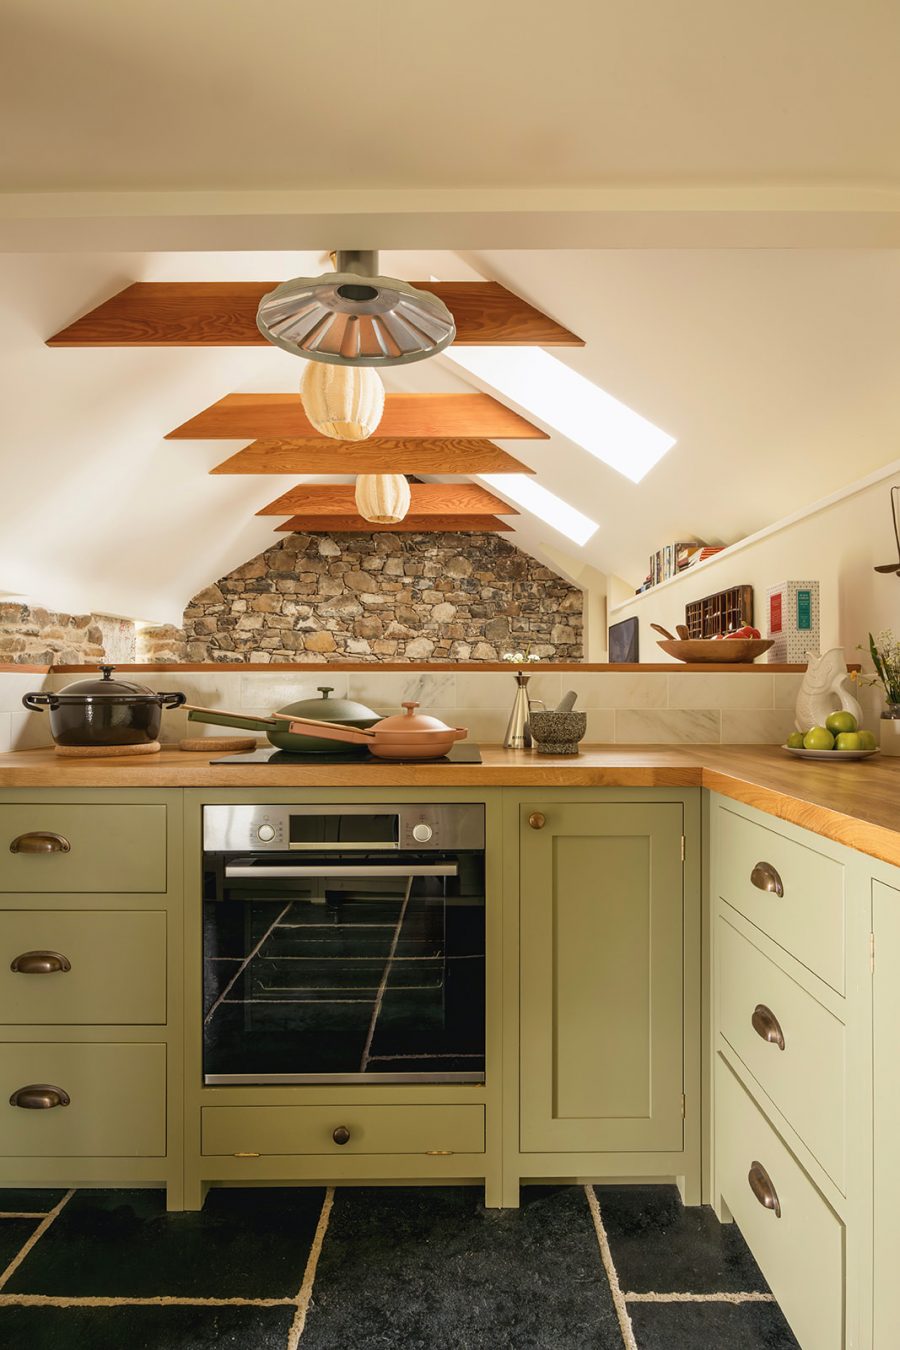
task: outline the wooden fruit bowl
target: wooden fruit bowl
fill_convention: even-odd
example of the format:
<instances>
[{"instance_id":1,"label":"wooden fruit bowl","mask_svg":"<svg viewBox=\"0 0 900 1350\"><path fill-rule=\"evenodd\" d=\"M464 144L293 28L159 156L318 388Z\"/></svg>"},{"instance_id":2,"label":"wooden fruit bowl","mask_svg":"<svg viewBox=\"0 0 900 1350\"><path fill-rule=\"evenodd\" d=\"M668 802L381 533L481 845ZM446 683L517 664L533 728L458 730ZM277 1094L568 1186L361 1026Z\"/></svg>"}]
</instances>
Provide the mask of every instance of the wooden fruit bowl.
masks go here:
<instances>
[{"instance_id":1,"label":"wooden fruit bowl","mask_svg":"<svg viewBox=\"0 0 900 1350\"><path fill-rule=\"evenodd\" d=\"M679 639L659 640L658 645L664 652L678 660L687 663L720 663L724 664L751 663L773 646L773 640L763 639Z\"/></svg>"}]
</instances>

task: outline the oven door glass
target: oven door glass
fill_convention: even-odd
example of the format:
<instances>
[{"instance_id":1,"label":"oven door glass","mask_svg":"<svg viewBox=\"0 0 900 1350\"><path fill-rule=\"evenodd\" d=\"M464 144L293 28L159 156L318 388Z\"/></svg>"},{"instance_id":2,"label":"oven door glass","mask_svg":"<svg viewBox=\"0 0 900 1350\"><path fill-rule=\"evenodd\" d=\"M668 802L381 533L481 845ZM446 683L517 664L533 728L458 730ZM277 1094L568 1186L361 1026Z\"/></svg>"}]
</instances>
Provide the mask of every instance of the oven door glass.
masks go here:
<instances>
[{"instance_id":1,"label":"oven door glass","mask_svg":"<svg viewBox=\"0 0 900 1350\"><path fill-rule=\"evenodd\" d=\"M286 854L208 859L204 906L204 1081L210 1083L401 1081L484 1081L485 936L484 858L482 852L394 854L361 858L358 853L319 859Z\"/></svg>"}]
</instances>

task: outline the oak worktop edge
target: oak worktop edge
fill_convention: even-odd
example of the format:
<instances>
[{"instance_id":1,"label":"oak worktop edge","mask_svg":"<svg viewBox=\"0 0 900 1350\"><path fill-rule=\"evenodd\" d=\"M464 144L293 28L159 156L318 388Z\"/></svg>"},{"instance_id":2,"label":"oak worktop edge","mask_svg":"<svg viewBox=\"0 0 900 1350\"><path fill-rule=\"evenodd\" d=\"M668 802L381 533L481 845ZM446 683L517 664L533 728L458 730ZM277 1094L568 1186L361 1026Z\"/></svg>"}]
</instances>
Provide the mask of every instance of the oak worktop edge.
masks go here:
<instances>
[{"instance_id":1,"label":"oak worktop edge","mask_svg":"<svg viewBox=\"0 0 900 1350\"><path fill-rule=\"evenodd\" d=\"M163 788L235 788L450 787L603 788L704 787L895 866L900 866L900 759L880 758L870 762L837 764L798 762L771 746L586 746L578 757L558 757L482 746L482 765L360 763L299 765L275 770L266 765L216 767L209 762L208 752L185 753L168 746L157 756L109 760L60 760L51 748L0 754L0 789L138 787Z\"/></svg>"}]
</instances>

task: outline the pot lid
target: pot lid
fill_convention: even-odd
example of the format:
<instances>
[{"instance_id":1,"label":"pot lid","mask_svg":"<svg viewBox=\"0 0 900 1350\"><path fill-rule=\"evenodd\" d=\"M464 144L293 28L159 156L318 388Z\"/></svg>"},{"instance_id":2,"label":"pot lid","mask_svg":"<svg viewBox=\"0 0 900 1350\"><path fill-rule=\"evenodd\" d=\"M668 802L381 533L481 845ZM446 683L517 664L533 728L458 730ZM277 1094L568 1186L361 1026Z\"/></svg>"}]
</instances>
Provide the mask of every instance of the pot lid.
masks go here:
<instances>
[{"instance_id":1,"label":"pot lid","mask_svg":"<svg viewBox=\"0 0 900 1350\"><path fill-rule=\"evenodd\" d=\"M378 720L379 714L362 704L348 699L330 697L333 691L331 686L318 686L321 698L307 698L278 709L279 713L325 721L369 724Z\"/></svg>"},{"instance_id":2,"label":"pot lid","mask_svg":"<svg viewBox=\"0 0 900 1350\"><path fill-rule=\"evenodd\" d=\"M56 697L62 701L90 698L145 699L155 699L159 696L146 686L112 678L114 665L99 665L102 677L83 680L67 685Z\"/></svg>"},{"instance_id":3,"label":"pot lid","mask_svg":"<svg viewBox=\"0 0 900 1350\"><path fill-rule=\"evenodd\" d=\"M414 710L420 706L416 701L408 701L400 704L406 711L402 714L396 714L383 719L377 723L377 731L399 732L422 731L446 732L454 730L438 718L422 714L416 714Z\"/></svg>"}]
</instances>

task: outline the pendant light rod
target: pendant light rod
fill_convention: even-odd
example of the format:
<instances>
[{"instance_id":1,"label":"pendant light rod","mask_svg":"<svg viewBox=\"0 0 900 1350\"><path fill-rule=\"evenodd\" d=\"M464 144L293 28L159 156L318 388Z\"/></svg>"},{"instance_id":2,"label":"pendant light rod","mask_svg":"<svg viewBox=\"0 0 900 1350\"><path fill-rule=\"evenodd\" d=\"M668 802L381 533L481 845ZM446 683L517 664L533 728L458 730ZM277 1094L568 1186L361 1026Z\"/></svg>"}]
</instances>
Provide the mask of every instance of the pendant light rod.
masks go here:
<instances>
[{"instance_id":1,"label":"pendant light rod","mask_svg":"<svg viewBox=\"0 0 900 1350\"><path fill-rule=\"evenodd\" d=\"M336 272L343 274L354 274L366 277L378 276L379 255L377 250L338 250L332 255Z\"/></svg>"}]
</instances>

